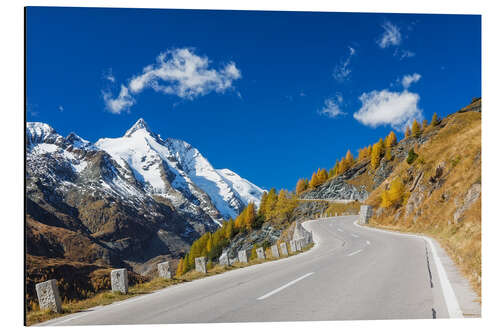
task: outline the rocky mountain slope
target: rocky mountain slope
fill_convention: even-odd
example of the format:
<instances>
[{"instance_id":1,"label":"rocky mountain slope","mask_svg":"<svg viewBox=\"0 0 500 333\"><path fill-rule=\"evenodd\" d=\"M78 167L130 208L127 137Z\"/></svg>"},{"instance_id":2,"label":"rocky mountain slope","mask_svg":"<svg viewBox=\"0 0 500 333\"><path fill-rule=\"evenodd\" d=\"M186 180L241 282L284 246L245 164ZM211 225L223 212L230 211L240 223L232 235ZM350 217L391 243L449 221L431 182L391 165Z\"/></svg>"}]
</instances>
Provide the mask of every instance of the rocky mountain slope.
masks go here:
<instances>
[{"instance_id":1,"label":"rocky mountain slope","mask_svg":"<svg viewBox=\"0 0 500 333\"><path fill-rule=\"evenodd\" d=\"M72 266L71 272L81 271L88 275L95 269L120 266L148 270L143 263L152 263L156 257L178 257L184 253L193 240L205 232L217 229L223 219L234 217L251 201L259 204L263 190L228 169L216 170L198 150L182 140L164 139L152 132L144 120L139 119L121 138L103 138L93 144L73 133L64 138L46 123L26 123L26 231L28 291L33 292L33 284L38 277L48 275L60 279L61 265Z\"/></svg>"},{"instance_id":2,"label":"rocky mountain slope","mask_svg":"<svg viewBox=\"0 0 500 333\"><path fill-rule=\"evenodd\" d=\"M383 183L369 195L367 203L375 207L374 216L370 223L379 226L398 230L428 234L437 239L469 280L477 293L481 296L481 99L474 99L470 105L447 117L441 121L438 130L431 134L426 142L415 145L415 151L418 156L413 164L400 163ZM381 201L382 191L387 191L395 180L400 180L403 185L403 198L398 204L384 208Z\"/></svg>"}]
</instances>

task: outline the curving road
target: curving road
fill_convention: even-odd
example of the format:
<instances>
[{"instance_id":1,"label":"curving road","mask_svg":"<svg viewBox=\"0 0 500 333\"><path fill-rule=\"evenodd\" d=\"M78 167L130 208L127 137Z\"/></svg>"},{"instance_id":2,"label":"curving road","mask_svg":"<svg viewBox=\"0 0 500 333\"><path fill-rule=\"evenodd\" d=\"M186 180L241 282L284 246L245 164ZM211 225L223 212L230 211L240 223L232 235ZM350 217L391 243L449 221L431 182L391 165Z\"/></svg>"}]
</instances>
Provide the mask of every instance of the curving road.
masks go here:
<instances>
[{"instance_id":1,"label":"curving road","mask_svg":"<svg viewBox=\"0 0 500 333\"><path fill-rule=\"evenodd\" d=\"M55 319L41 324L46 325L146 324L275 321L396 319L461 317L461 308L455 309L453 287L450 295L448 281L440 270L441 264L436 264L430 246L423 238L379 231L355 225L359 216L344 216L308 221L303 226L312 231L316 245L309 251L289 258L236 270L164 289L154 293Z\"/></svg>"}]
</instances>

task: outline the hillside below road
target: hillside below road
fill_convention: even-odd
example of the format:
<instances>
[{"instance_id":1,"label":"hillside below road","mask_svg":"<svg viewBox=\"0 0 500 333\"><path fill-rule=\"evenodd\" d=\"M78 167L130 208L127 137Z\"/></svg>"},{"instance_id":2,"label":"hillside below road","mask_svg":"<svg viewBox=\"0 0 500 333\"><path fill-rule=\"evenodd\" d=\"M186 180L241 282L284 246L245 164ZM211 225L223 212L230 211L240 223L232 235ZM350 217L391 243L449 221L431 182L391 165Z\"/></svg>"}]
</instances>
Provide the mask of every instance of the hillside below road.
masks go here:
<instances>
[{"instance_id":1,"label":"hillside below road","mask_svg":"<svg viewBox=\"0 0 500 333\"><path fill-rule=\"evenodd\" d=\"M408 236L361 227L355 224L359 216L343 216L305 222L303 226L312 231L316 245L309 251L289 258L248 267L174 286L153 293L51 320L39 325L153 324L186 323L286 321L396 319L412 319L462 317L462 310L453 308L457 303L455 293L450 294L450 285L441 262L435 263L430 244L420 237Z\"/></svg>"}]
</instances>

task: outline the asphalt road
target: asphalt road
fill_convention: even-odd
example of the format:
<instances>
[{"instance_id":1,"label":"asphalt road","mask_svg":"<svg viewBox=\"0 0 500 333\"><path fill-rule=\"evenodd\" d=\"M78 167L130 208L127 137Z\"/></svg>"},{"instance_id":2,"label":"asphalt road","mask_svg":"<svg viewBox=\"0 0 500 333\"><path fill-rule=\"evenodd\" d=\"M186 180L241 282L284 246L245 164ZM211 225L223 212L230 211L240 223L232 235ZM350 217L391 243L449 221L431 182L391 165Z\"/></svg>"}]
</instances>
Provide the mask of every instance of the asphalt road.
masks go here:
<instances>
[{"instance_id":1,"label":"asphalt road","mask_svg":"<svg viewBox=\"0 0 500 333\"><path fill-rule=\"evenodd\" d=\"M400 319L446 318L453 314L448 287L439 272L439 264L435 263L428 243L422 238L377 231L355 225L358 216L346 216L308 221L303 226L312 231L316 245L307 252L281 260L248 267L167 288L151 294L137 297L102 307L98 307L43 323L40 325L148 324L281 321Z\"/></svg>"}]
</instances>

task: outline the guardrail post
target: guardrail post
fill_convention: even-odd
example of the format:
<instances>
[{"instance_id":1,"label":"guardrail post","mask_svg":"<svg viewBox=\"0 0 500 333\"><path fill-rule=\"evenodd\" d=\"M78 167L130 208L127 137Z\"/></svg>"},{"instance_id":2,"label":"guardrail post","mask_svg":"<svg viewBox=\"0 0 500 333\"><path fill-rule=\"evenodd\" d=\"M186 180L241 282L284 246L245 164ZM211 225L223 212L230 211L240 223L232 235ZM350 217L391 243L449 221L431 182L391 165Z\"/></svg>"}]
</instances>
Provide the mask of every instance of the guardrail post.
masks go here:
<instances>
[{"instance_id":1,"label":"guardrail post","mask_svg":"<svg viewBox=\"0 0 500 333\"><path fill-rule=\"evenodd\" d=\"M238 258L241 263L248 263L248 256L246 250L241 250L239 251L238 252Z\"/></svg>"},{"instance_id":2,"label":"guardrail post","mask_svg":"<svg viewBox=\"0 0 500 333\"><path fill-rule=\"evenodd\" d=\"M265 253L263 248L261 247L259 248L257 248L256 251L258 259L265 259Z\"/></svg>"}]
</instances>

